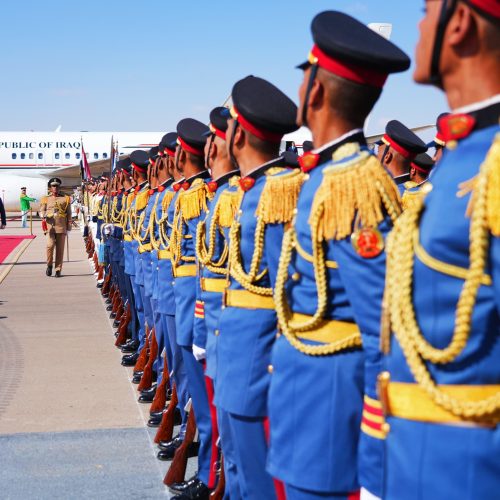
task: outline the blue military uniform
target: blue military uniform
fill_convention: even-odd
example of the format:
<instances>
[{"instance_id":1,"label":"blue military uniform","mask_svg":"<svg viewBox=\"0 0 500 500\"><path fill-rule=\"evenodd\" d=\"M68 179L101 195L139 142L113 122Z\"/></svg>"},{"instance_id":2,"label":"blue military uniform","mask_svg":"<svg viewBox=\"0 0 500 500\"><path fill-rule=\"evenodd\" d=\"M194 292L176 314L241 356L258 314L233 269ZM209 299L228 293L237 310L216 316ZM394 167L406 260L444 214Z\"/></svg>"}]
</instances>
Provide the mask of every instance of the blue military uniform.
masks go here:
<instances>
[{"instance_id":1,"label":"blue military uniform","mask_svg":"<svg viewBox=\"0 0 500 500\"><path fill-rule=\"evenodd\" d=\"M361 129L354 129L302 157L300 163L307 176L299 195L295 219L285 235L274 296L281 334L273 347L272 358L273 371L269 396L271 439L268 467L270 473L285 483L287 498L294 500L318 498L357 498L361 486L374 495L381 495L383 474L383 433L381 429L382 409L376 393L376 382L382 358L379 348L379 330L385 278L384 240L400 212L400 201L397 188L389 174L369 151ZM313 20L312 28L315 44L308 62L302 66L314 80L317 66L346 80L359 77L357 84L382 86L387 74L409 68L409 58L395 46L349 16L336 12L323 12ZM377 64L376 74L359 72L359 67L370 68L370 64Z\"/></svg>"},{"instance_id":2,"label":"blue military uniform","mask_svg":"<svg viewBox=\"0 0 500 500\"><path fill-rule=\"evenodd\" d=\"M224 293L224 306L218 327L217 362L215 385L215 405L229 415L229 421L238 477L238 491L229 490L229 496L264 499L275 498L276 493L272 478L265 470L267 454L267 395L270 378L269 368L271 348L276 335L276 316L272 295L272 289L277 268L284 223L292 216L287 209L300 185L300 172L287 173L287 179L271 175L283 170L283 158L278 158L259 166L239 181L241 186L227 188L226 193L236 197L237 215L230 231L229 267L230 277L228 286ZM296 106L279 90L267 81L254 77L248 77L235 84L232 91L233 107L232 112L236 127L241 126L245 131L271 143L279 142L283 134L295 130ZM224 454L226 445L223 439L222 444Z\"/></svg>"},{"instance_id":3,"label":"blue military uniform","mask_svg":"<svg viewBox=\"0 0 500 500\"><path fill-rule=\"evenodd\" d=\"M499 100L497 95L493 100L463 114L447 116L443 128L447 146L423 203L405 212L396 226L389 246L388 304L393 335L387 360L388 373L381 377L381 391L388 415L386 499L441 498L445 497L467 499L496 497L500 488L500 439L499 418L500 370L498 361L500 354L500 288L500 235L498 198L500 153Z\"/></svg>"},{"instance_id":4,"label":"blue military uniform","mask_svg":"<svg viewBox=\"0 0 500 500\"><path fill-rule=\"evenodd\" d=\"M181 349L200 440L197 477L204 485L208 485L212 448L211 422L207 392L205 384L203 363L196 360L193 354L193 332L196 295L196 269L195 243L197 223L205 216L208 193L205 181L209 176L209 171L203 171L183 181L176 203L170 240L172 271L174 282L176 340ZM204 135L209 128L196 120L188 118L180 121L177 127L178 147L203 158L203 148L206 140Z\"/></svg>"}]
</instances>

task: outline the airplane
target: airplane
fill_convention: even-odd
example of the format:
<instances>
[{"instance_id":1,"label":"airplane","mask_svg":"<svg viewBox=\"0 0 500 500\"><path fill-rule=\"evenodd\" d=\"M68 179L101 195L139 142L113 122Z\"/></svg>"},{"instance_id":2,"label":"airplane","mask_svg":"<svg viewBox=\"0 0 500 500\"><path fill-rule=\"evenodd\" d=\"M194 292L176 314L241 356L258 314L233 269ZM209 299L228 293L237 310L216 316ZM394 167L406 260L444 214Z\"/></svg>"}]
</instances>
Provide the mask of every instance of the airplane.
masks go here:
<instances>
[{"instance_id":1,"label":"airplane","mask_svg":"<svg viewBox=\"0 0 500 500\"><path fill-rule=\"evenodd\" d=\"M109 169L112 138L118 145L119 155L125 155L136 149L149 149L157 144L165 132L61 132L59 127L55 132L0 132L0 194L7 212L20 212L19 196L21 187L26 187L28 196L39 199L47 193L47 183L50 178L56 176L61 178L64 186L74 186L80 183L80 162L82 155L82 143L92 174L96 176ZM38 209L35 202L33 208Z\"/></svg>"}]
</instances>

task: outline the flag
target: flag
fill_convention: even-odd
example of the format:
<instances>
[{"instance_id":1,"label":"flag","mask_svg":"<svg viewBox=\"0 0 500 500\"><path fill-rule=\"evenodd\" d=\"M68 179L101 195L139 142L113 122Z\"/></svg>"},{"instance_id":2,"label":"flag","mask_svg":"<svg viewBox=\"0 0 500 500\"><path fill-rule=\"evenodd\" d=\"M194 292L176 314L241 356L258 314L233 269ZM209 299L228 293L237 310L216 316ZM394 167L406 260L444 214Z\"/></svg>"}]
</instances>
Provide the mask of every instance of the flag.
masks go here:
<instances>
[{"instance_id":1,"label":"flag","mask_svg":"<svg viewBox=\"0 0 500 500\"><path fill-rule=\"evenodd\" d=\"M81 152L82 160L81 160L84 176L84 180L90 180L92 176L91 173L87 159L86 153L85 153L84 149L83 142L81 142Z\"/></svg>"},{"instance_id":2,"label":"flag","mask_svg":"<svg viewBox=\"0 0 500 500\"><path fill-rule=\"evenodd\" d=\"M118 147L118 143L117 141L113 144L112 151L112 159L111 172L114 173L116 168L119 157Z\"/></svg>"}]
</instances>

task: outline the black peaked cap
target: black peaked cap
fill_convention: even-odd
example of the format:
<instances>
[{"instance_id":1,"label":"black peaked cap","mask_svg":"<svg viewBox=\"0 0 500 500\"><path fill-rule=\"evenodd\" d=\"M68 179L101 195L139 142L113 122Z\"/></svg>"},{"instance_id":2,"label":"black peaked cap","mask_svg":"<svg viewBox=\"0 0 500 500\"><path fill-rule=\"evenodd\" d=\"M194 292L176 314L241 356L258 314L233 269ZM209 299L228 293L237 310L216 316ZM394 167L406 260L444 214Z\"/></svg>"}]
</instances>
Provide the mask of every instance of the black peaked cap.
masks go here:
<instances>
[{"instance_id":1,"label":"black peaked cap","mask_svg":"<svg viewBox=\"0 0 500 500\"><path fill-rule=\"evenodd\" d=\"M130 154L130 158L131 162L140 167L146 168L149 164L149 156L147 152L142 150L135 150Z\"/></svg>"},{"instance_id":2,"label":"black peaked cap","mask_svg":"<svg viewBox=\"0 0 500 500\"><path fill-rule=\"evenodd\" d=\"M418 167L427 172L428 172L433 168L434 164L434 162L432 158L426 153L423 153L419 154L412 160L414 164Z\"/></svg>"},{"instance_id":3,"label":"black peaked cap","mask_svg":"<svg viewBox=\"0 0 500 500\"><path fill-rule=\"evenodd\" d=\"M151 148L149 152L149 158L153 160L155 160L158 155L159 149L158 145L157 147L156 145L155 147Z\"/></svg>"},{"instance_id":4,"label":"black peaked cap","mask_svg":"<svg viewBox=\"0 0 500 500\"><path fill-rule=\"evenodd\" d=\"M253 125L259 129L282 135L292 132L299 128L296 124L297 108L293 101L274 85L267 81L261 78L253 76L248 76L235 84L232 90L232 100L238 114L240 114Z\"/></svg>"},{"instance_id":5,"label":"black peaked cap","mask_svg":"<svg viewBox=\"0 0 500 500\"><path fill-rule=\"evenodd\" d=\"M325 11L316 15L311 24L311 30L315 44L328 56L334 59L386 74L401 72L407 70L410 65L410 58L394 44L359 21L344 13L336 11ZM311 63L305 62L298 67L304 70Z\"/></svg>"},{"instance_id":6,"label":"black peaked cap","mask_svg":"<svg viewBox=\"0 0 500 500\"><path fill-rule=\"evenodd\" d=\"M187 144L189 147L193 148L203 155L203 151L206 141L206 135L209 130L207 126L198 120L190 118L185 118L180 121L177 126L177 132L180 140Z\"/></svg>"},{"instance_id":7,"label":"black peaked cap","mask_svg":"<svg viewBox=\"0 0 500 500\"><path fill-rule=\"evenodd\" d=\"M397 120L390 120L386 126L386 135L396 143L410 153L416 155L427 151L427 146L416 134L403 124Z\"/></svg>"}]
</instances>

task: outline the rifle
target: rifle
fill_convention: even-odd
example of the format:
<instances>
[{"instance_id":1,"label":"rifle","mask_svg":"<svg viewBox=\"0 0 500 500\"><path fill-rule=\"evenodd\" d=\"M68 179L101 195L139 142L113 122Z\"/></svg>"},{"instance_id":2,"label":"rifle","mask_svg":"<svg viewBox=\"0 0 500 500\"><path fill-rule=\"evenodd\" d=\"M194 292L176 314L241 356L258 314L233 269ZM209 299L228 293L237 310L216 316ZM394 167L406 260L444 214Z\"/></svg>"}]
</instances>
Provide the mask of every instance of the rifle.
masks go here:
<instances>
[{"instance_id":1,"label":"rifle","mask_svg":"<svg viewBox=\"0 0 500 500\"><path fill-rule=\"evenodd\" d=\"M148 360L149 338L150 332L149 327L150 326L146 325L145 338L145 342L134 367L133 370L135 372L139 371L143 371L146 365Z\"/></svg>"},{"instance_id":2,"label":"rifle","mask_svg":"<svg viewBox=\"0 0 500 500\"><path fill-rule=\"evenodd\" d=\"M196 425L194 411L191 406L187 423L185 436L182 444L176 451L172 462L163 482L168 486L184 481L189 453L189 449L194 440L196 432Z\"/></svg>"},{"instance_id":3,"label":"rifle","mask_svg":"<svg viewBox=\"0 0 500 500\"><path fill-rule=\"evenodd\" d=\"M156 393L150 408L150 413L158 412L164 409L167 400L166 393L167 390L170 386L170 379L168 366L166 356L165 354L164 359L164 364L162 378L161 382L157 387Z\"/></svg>"},{"instance_id":4,"label":"rifle","mask_svg":"<svg viewBox=\"0 0 500 500\"><path fill-rule=\"evenodd\" d=\"M118 336L114 345L118 347L126 341L128 332L128 326L131 320L131 307L129 302L125 313L121 318L120 325L118 331Z\"/></svg>"},{"instance_id":5,"label":"rifle","mask_svg":"<svg viewBox=\"0 0 500 500\"><path fill-rule=\"evenodd\" d=\"M158 346L154 326L150 334L150 347L149 358L144 368L142 376L138 387L138 391L150 388L152 385L152 378L153 366L158 354Z\"/></svg>"},{"instance_id":6,"label":"rifle","mask_svg":"<svg viewBox=\"0 0 500 500\"><path fill-rule=\"evenodd\" d=\"M216 488L214 490L210 495L210 500L222 500L224 496L225 490L225 482L224 461L223 456L221 450L220 457L220 469L219 476Z\"/></svg>"},{"instance_id":7,"label":"rifle","mask_svg":"<svg viewBox=\"0 0 500 500\"><path fill-rule=\"evenodd\" d=\"M178 399L175 384L173 384L173 389L171 398L167 410L163 414L161 422L154 440L155 443L159 443L161 441L168 441L172 440L173 435L174 423L175 411L178 403Z\"/></svg>"}]
</instances>

